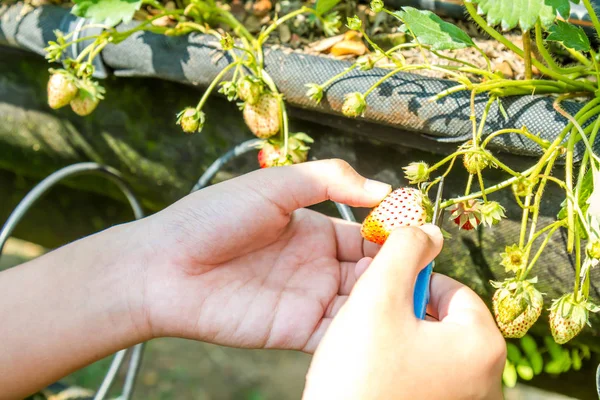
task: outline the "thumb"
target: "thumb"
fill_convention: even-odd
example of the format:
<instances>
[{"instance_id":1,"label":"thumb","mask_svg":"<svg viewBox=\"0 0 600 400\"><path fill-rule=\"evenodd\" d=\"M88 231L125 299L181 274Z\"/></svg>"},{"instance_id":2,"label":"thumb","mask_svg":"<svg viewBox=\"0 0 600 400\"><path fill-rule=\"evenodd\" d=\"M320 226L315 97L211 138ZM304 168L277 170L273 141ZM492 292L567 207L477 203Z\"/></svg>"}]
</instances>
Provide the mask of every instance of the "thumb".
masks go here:
<instances>
[{"instance_id":1,"label":"thumb","mask_svg":"<svg viewBox=\"0 0 600 400\"><path fill-rule=\"evenodd\" d=\"M413 295L417 274L430 263L439 253L442 247L443 239L440 229L434 225L429 224L421 227L410 227L398 228L392 232L379 252L357 283L355 288L356 295L362 297L361 292L369 298L394 309L396 315L410 315L414 314Z\"/></svg>"}]
</instances>

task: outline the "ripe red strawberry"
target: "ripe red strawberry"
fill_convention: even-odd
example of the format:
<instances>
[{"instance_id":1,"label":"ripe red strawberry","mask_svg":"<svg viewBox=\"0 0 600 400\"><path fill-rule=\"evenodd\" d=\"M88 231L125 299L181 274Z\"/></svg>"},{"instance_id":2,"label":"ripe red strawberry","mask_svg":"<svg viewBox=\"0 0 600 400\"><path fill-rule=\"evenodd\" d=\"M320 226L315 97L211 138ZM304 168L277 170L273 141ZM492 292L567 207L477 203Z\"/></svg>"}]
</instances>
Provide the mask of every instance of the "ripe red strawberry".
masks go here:
<instances>
[{"instance_id":1,"label":"ripe red strawberry","mask_svg":"<svg viewBox=\"0 0 600 400\"><path fill-rule=\"evenodd\" d=\"M503 282L492 282L493 286L497 288L492 300L494 315L498 326L505 338L519 338L523 337L540 316L542 311L543 303L542 294L531 284L536 281L518 281L514 279L510 279Z\"/></svg>"},{"instance_id":2,"label":"ripe red strawberry","mask_svg":"<svg viewBox=\"0 0 600 400\"><path fill-rule=\"evenodd\" d=\"M265 142L258 154L258 161L261 168L267 168L275 166L289 165L294 164L301 163L307 160L309 148L308 144L313 143L313 139L304 133L297 133L290 136L288 140L288 158L284 154L284 143L281 141L270 140Z\"/></svg>"},{"instance_id":3,"label":"ripe red strawberry","mask_svg":"<svg viewBox=\"0 0 600 400\"><path fill-rule=\"evenodd\" d=\"M53 109L57 109L65 106L70 103L73 98L77 95L78 89L75 83L75 78L65 70L57 70L52 73L47 85L48 105Z\"/></svg>"},{"instance_id":4,"label":"ripe red strawberry","mask_svg":"<svg viewBox=\"0 0 600 400\"><path fill-rule=\"evenodd\" d=\"M480 224L482 217L480 208L482 203L477 200L469 200L467 201L458 203L451 206L450 211L451 213L450 218L460 229L467 230L471 230L475 228Z\"/></svg>"},{"instance_id":5,"label":"ripe red strawberry","mask_svg":"<svg viewBox=\"0 0 600 400\"><path fill-rule=\"evenodd\" d=\"M256 104L245 103L243 110L243 116L246 123L254 135L260 138L265 139L274 135L280 130L280 105L279 98L272 94L266 93L261 95Z\"/></svg>"},{"instance_id":6,"label":"ripe red strawberry","mask_svg":"<svg viewBox=\"0 0 600 400\"><path fill-rule=\"evenodd\" d=\"M379 244L383 244L393 229L404 226L419 226L424 224L431 219L432 209L430 201L425 194L419 190L414 188L405 187L397 189L390 194L377 206L373 209L363 222L361 232L364 239Z\"/></svg>"},{"instance_id":7,"label":"ripe red strawberry","mask_svg":"<svg viewBox=\"0 0 600 400\"><path fill-rule=\"evenodd\" d=\"M577 300L573 293L566 294L554 301L550 309L549 321L552 335L556 343L563 344L569 341L581 332L587 323L588 324L589 311L596 312L600 309L590 302L584 299Z\"/></svg>"}]
</instances>

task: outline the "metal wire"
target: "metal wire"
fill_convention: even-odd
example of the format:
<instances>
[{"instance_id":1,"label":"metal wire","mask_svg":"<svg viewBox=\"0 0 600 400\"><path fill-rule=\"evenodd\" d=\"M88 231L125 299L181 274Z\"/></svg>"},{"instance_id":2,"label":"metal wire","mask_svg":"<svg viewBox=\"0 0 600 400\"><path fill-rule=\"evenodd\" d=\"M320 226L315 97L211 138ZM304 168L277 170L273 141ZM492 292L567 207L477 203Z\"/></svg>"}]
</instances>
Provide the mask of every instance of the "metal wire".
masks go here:
<instances>
[{"instance_id":1,"label":"metal wire","mask_svg":"<svg viewBox=\"0 0 600 400\"><path fill-rule=\"evenodd\" d=\"M144 217L143 209L129 186L118 171L111 167L91 162L85 162L71 165L58 170L47 177L35 186L21 201L9 216L0 233L0 258L5 243L28 210L50 189L59 182L67 178L87 174L91 174L103 176L116 184L126 197L133 211L136 220ZM125 349L116 353L106 374L93 400L103 400L114 383L117 374L128 352L132 351L125 382L120 399L125 400L130 399L140 365L144 348L144 342L129 349Z\"/></svg>"}]
</instances>

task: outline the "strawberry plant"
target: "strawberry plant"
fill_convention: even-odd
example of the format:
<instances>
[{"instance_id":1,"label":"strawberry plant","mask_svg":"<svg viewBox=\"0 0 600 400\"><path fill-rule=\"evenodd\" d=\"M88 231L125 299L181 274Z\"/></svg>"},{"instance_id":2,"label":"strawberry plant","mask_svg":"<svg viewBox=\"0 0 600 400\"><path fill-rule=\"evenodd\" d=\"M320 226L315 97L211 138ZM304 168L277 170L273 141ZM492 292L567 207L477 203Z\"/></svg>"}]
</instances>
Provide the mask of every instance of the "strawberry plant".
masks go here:
<instances>
[{"instance_id":1,"label":"strawberry plant","mask_svg":"<svg viewBox=\"0 0 600 400\"><path fill-rule=\"evenodd\" d=\"M590 271L599 261L595 246L600 247L600 159L593 148L600 125L600 100L597 96L598 90L599 58L583 30L565 21L569 14L570 5L567 0L551 2L536 0L525 3L509 0L473 0L465 2L466 11L480 28L525 61L525 80L506 79L502 72L494 69L487 56L465 32L430 12L407 7L394 11L384 8L380 2L372 1L372 11L389 14L413 40L385 50L374 44L356 18L348 19L348 28L359 32L371 47L370 62L359 59L343 72L322 83L309 84L307 95L317 102L321 100L329 87L352 70L367 70L375 66L391 70L363 93L347 93L342 111L346 116L355 118L369 113L368 96L386 81L401 72L423 70L442 72L457 83L429 100L437 101L457 92L466 91L470 93L472 138L434 165L414 163L405 167L405 175L410 184L416 184L424 197L461 162L468 174L463 196L442 201L441 208L447 210L452 221L462 230L477 229L482 223L489 226L497 224L505 217L503 206L487 197L503 189L512 191L516 202L522 209L522 222L519 236L502 254L502 264L511 276L502 282L491 282L497 290L493 300L494 313L499 327L506 337L521 338L541 315L544 302L542 294L535 287L536 279L530 277L550 238L560 229L567 230L567 251L574 254L576 270L573 291L555 301L551 309L550 328L557 342L564 343L579 333L588 321L588 314L600 310L589 301ZM547 141L525 127L517 127L486 133L486 120L491 107L496 103L503 114L502 99L507 96L532 94L553 96L554 109L569 122L561 132L556 132L554 141ZM495 138L508 134L515 134L541 148L543 154L527 170L517 171L504 163L489 149ZM565 195L556 221L544 226L539 225L540 208L546 185L557 185ZM486 67L480 68L447 52L468 47L477 51ZM560 65L549 51L550 43L559 47L572 57L573 65ZM492 185L486 184L485 172L491 168L500 169L507 175L503 182ZM422 64L406 63L402 53L406 48L418 48L422 57ZM583 107L574 116L567 113L560 104L569 99L577 99ZM504 32L514 29L521 30L523 46L519 47L505 37ZM486 96L486 106L479 119L474 109L477 96ZM600 23L588 0L582 0L589 12L595 29L600 34ZM378 226L395 217L388 204L385 214L377 216ZM373 222L368 219L366 238L380 243L383 236L371 234ZM565 176L552 175L559 160L565 163ZM575 148L584 145L583 159L576 165L574 158ZM429 55L453 61L450 65L434 64ZM533 77L534 67L541 77Z\"/></svg>"},{"instance_id":2,"label":"strawberry plant","mask_svg":"<svg viewBox=\"0 0 600 400\"><path fill-rule=\"evenodd\" d=\"M92 77L94 70L93 61L108 44L117 44L140 31L148 31L169 36L185 35L194 32L213 36L219 45L221 53L234 60L219 73L205 91L197 105L187 107L177 115L176 123L188 134L201 132L206 120L203 107L215 89L226 96L229 101L238 101L248 128L257 137L277 143L278 160L264 162L264 151L260 167L280 165L305 161L312 138L305 134L290 134L286 107L283 96L265 69L263 46L271 34L280 26L301 15L311 15L314 23L327 34L337 34L340 23L338 13L332 10L340 0L321 1L314 7L302 7L273 21L257 35L251 34L234 16L229 10L213 0L192 0L178 3L183 7L172 6L168 7L155 0L74 0L73 14L87 19L92 22L76 31L83 36L73 40L75 32L65 33L55 31L56 40L50 42L46 49L47 59L51 62L62 62L64 69L50 71L54 73L48 83L48 101L51 108L59 108L70 104L73 111L82 116L89 115L103 98L104 90ZM114 27L121 22L130 22L136 13L144 9L148 16L132 29L120 31ZM63 56L70 45L87 40L93 40L74 60ZM102 34L85 36L86 29L98 26L103 28Z\"/></svg>"}]
</instances>

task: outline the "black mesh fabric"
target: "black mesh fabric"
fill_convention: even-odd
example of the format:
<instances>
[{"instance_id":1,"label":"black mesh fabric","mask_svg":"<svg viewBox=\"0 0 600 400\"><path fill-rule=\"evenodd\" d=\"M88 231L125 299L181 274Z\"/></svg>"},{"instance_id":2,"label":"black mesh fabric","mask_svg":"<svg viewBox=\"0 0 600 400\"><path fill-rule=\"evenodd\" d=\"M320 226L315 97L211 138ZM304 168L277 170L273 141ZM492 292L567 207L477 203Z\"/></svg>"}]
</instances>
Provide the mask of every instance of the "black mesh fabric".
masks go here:
<instances>
[{"instance_id":1,"label":"black mesh fabric","mask_svg":"<svg viewBox=\"0 0 600 400\"><path fill-rule=\"evenodd\" d=\"M400 73L384 83L368 97L368 108L363 121L414 132L416 136L425 135L431 140L457 143L468 139L471 135L469 93L462 92L434 102L429 98L456 84L450 81L430 78L408 73ZM156 77L206 87L229 61L218 49L215 37L196 35L169 37L140 31L118 45L108 46L102 53L102 61L118 77ZM342 117L340 112L345 94L357 91L362 93L389 71L380 69L363 72L354 71L328 88L321 104L317 105L305 96L306 84L323 82L349 66L348 62L277 49L266 49L265 67L292 106L313 111ZM19 46L41 54L47 41L54 39L53 30L60 27L73 29L78 21L65 9L49 6L39 8L21 17L20 7L15 6L4 10L0 25L0 42ZM552 106L553 98L546 96L521 96L502 99L509 118L505 121L496 104L491 107L486 128L487 134L499 129L527 127L531 132L551 141L564 127L567 120L556 113ZM534 143L515 134L508 134L495 139L494 146L503 151L521 155L538 156L542 153ZM573 115L581 108L581 104L567 101L562 106ZM479 117L487 100L485 94L477 98L476 109ZM582 147L576 150L575 160L580 160ZM105 70L99 69L100 78L106 74ZM595 145L600 149L600 139Z\"/></svg>"}]
</instances>

